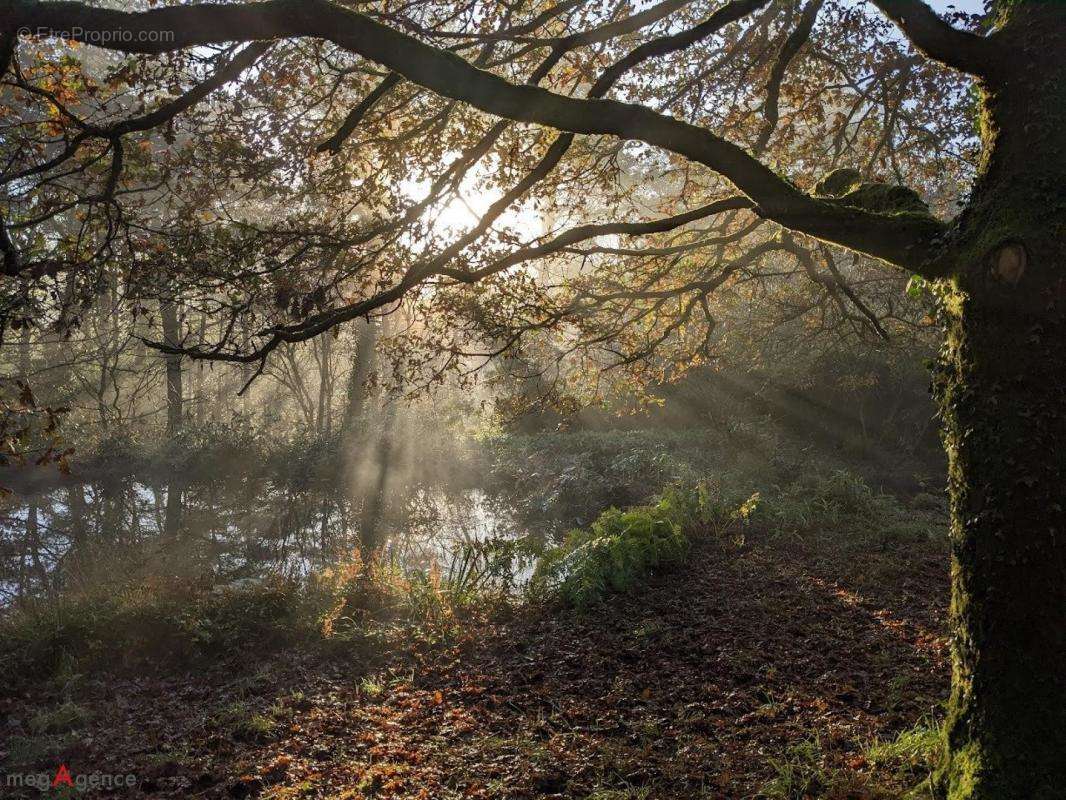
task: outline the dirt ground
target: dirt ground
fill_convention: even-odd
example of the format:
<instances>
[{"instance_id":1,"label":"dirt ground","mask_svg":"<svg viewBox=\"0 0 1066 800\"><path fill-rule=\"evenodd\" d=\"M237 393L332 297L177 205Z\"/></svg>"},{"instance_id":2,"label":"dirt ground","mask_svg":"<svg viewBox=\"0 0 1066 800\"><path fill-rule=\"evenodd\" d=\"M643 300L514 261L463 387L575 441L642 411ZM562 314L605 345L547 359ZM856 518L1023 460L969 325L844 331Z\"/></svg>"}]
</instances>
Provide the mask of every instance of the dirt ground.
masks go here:
<instances>
[{"instance_id":1,"label":"dirt ground","mask_svg":"<svg viewBox=\"0 0 1066 800\"><path fill-rule=\"evenodd\" d=\"M921 774L866 758L873 739L890 740L937 710L947 693L949 674L946 640L947 558L942 546L875 552L833 547L831 536L816 542L754 540L741 548L698 544L684 567L653 577L644 588L585 616L562 609L527 610L489 620L470 620L447 641L414 640L369 663L359 656L325 658L289 652L258 663L163 678L84 679L66 694L90 714L26 764L53 779L60 763L75 777L126 775L133 786L77 792L78 797L237 798L597 798L876 798L900 796ZM10 697L0 708L10 733L36 708L61 701L56 697ZM4 797L61 796L7 786Z\"/></svg>"}]
</instances>

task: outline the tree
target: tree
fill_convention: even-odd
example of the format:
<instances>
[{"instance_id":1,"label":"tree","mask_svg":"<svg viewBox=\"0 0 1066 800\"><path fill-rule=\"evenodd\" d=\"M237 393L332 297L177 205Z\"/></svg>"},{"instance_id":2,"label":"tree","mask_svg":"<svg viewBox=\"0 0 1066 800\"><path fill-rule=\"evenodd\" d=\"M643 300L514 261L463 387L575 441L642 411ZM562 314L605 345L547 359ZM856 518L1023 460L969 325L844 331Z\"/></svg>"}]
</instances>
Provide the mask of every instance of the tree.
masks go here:
<instances>
[{"instance_id":1,"label":"tree","mask_svg":"<svg viewBox=\"0 0 1066 800\"><path fill-rule=\"evenodd\" d=\"M178 435L182 430L184 419L183 399L182 358L180 353L164 353L167 406L167 436L172 438ZM164 300L159 303L159 310L163 335L161 340L174 349L181 344L181 325L175 305L171 302Z\"/></svg>"},{"instance_id":2,"label":"tree","mask_svg":"<svg viewBox=\"0 0 1066 800\"><path fill-rule=\"evenodd\" d=\"M81 3L2 0L0 62L8 90L46 115L6 125L0 239L5 274L49 289L61 275L102 269L117 249L140 247L164 234L137 225L137 187L166 185L176 170L191 179L202 224L182 224L167 235L200 256L197 268L171 276L227 323L219 340L165 351L193 358L263 365L272 351L416 298L425 301L420 333L433 346L426 362L504 352L538 331L569 326L566 342L603 345L624 364L644 362L670 340L698 353L716 334L714 299L757 280L771 286L788 258L848 315L881 324L835 261L843 249L928 283L938 295L945 341L934 377L949 458L953 535L954 676L943 783L950 798L1057 797L1066 783L1066 512L1060 492L1066 478L1066 283L1062 274L1066 157L1066 4L1049 0L998 0L985 16L941 18L920 0L871 0L882 18L845 3L737 0L721 3L666 0L629 14L627 4L427 2L393 12L356 1L278 0L175 5L122 12ZM104 85L87 83L70 51L16 55L19 29L160 58L129 62ZM199 112L197 147L174 160L138 136ZM496 197L447 243L441 217L469 180ZM521 200L575 224L525 242L503 216ZM591 261L596 270L564 273L549 287L518 265L561 256ZM618 180L621 160L676 186L675 205ZM138 82L156 88L141 114L114 121L110 100ZM971 181L961 213L945 222L946 200L932 189ZM35 228L80 213L79 236L34 236ZM979 116L980 156L968 173L966 109ZM243 209L221 208L211 181L244 196ZM426 196L415 202L404 178L418 169L428 174ZM472 351L455 338L463 323L491 346ZM65 176L73 170L97 188L78 193ZM213 92L227 114L196 111ZM882 26L889 19L914 47L910 52ZM327 124L334 129L315 151L306 144ZM817 180L812 167L846 167ZM343 115L335 103L359 92ZM900 184L914 178L924 197ZM622 248L623 236L648 245Z\"/></svg>"}]
</instances>

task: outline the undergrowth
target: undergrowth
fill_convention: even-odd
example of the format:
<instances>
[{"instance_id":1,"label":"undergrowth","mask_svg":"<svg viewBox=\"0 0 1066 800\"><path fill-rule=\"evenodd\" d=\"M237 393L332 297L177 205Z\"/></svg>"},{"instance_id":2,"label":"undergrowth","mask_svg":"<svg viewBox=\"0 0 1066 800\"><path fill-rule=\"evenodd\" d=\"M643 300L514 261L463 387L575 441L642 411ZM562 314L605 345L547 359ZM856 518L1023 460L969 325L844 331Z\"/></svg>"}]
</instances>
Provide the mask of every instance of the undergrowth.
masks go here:
<instances>
[{"instance_id":1,"label":"undergrowth","mask_svg":"<svg viewBox=\"0 0 1066 800\"><path fill-rule=\"evenodd\" d=\"M829 753L818 738L803 740L787 747L781 757L769 760L775 776L762 786L759 796L768 800L803 800L814 797L834 800L931 800L937 796L929 777L942 754L944 740L941 725L934 719L926 718L889 740L875 739L867 744L858 758L851 757L852 767L865 766L877 767L882 779L875 784L861 771L830 766Z\"/></svg>"},{"instance_id":2,"label":"undergrowth","mask_svg":"<svg viewBox=\"0 0 1066 800\"><path fill-rule=\"evenodd\" d=\"M766 530L777 536L804 536L824 534L853 545L881 547L925 541L946 540L946 510L943 499L929 494L918 494L907 504L894 496L873 490L864 479L850 471L839 469L828 473L803 473L794 480L762 491L758 519Z\"/></svg>"},{"instance_id":3,"label":"undergrowth","mask_svg":"<svg viewBox=\"0 0 1066 800\"><path fill-rule=\"evenodd\" d=\"M155 578L131 585L65 595L28 604L0 619L0 670L17 682L74 675L87 670L125 670L156 666L185 666L205 663L255 661L269 653L295 646L321 649L327 656L335 653L373 655L389 637L414 628L421 637L445 637L456 628L460 615L503 595L491 587L487 575L466 573L451 581L438 570L410 573L379 557L365 562L356 555L346 562L303 579L276 576L211 587L184 580Z\"/></svg>"},{"instance_id":4,"label":"undergrowth","mask_svg":"<svg viewBox=\"0 0 1066 800\"><path fill-rule=\"evenodd\" d=\"M693 536L704 535L721 542L743 545L749 532L756 531L772 539L788 537L855 549L882 549L925 541L945 541L947 527L940 499L930 495L919 495L909 504L874 490L860 477L843 469L827 473L802 474L791 483L762 485L743 476L728 473L718 481L671 487L648 503L621 510L611 507L588 527L571 530L557 546L547 548L540 556L530 587L538 594L554 593L566 603L582 610L603 601L610 594L630 590L655 568L681 561L688 551Z\"/></svg>"},{"instance_id":5,"label":"undergrowth","mask_svg":"<svg viewBox=\"0 0 1066 800\"><path fill-rule=\"evenodd\" d=\"M883 548L945 537L942 500L919 494L909 504L875 491L855 474L842 471L802 475L789 483L760 483L745 474L725 473L716 481L672 485L644 504L606 510L588 526L569 531L558 544L546 546L533 537L473 542L457 549L447 564L436 563L428 570L409 570L382 558L352 559L304 578L278 576L215 587L193 579L153 576L30 602L0 619L0 668L16 682L84 670L248 660L288 647L320 647L326 652L380 652L383 641L403 630L431 640L458 633L467 617L526 600L560 599L566 604L583 610L640 585L649 574L684 560L697 536L738 547L751 535L840 541L853 548Z\"/></svg>"},{"instance_id":6,"label":"undergrowth","mask_svg":"<svg viewBox=\"0 0 1066 800\"><path fill-rule=\"evenodd\" d=\"M886 740L876 739L865 749L864 756L869 765L889 768L900 786L908 788L907 800L930 800L938 795L931 777L944 755L945 738L942 723L932 717L925 717L911 728L903 731L894 739Z\"/></svg>"},{"instance_id":7,"label":"undergrowth","mask_svg":"<svg viewBox=\"0 0 1066 800\"><path fill-rule=\"evenodd\" d=\"M683 559L690 549L692 535L699 531L712 529L720 533L733 523L747 521L755 507L757 495L732 510L706 483L690 488L670 488L652 504L633 507L625 511L614 508L605 511L589 528L571 530L560 545L546 549L540 558L531 583L533 593L555 593L566 603L581 610L601 602L610 594L630 590L656 567L676 563Z\"/></svg>"}]
</instances>

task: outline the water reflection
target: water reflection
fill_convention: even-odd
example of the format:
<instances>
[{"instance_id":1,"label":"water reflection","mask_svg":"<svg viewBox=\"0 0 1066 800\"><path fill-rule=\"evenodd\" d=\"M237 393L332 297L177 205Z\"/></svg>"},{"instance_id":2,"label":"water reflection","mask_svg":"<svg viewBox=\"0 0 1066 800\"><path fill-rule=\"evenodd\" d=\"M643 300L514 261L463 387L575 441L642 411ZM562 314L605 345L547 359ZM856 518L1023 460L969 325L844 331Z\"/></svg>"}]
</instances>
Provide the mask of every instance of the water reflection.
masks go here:
<instances>
[{"instance_id":1,"label":"water reflection","mask_svg":"<svg viewBox=\"0 0 1066 800\"><path fill-rule=\"evenodd\" d=\"M365 544L368 504L329 487L313 490L288 488L244 475L229 480L177 483L151 483L131 477L103 481L75 482L27 496L12 495L0 500L0 605L9 607L33 598L176 577L210 585L260 578L270 573L297 577L337 562ZM528 532L507 500L478 489L422 484L391 492L374 507L372 541L390 558L411 569L450 568L465 545L524 537Z\"/></svg>"}]
</instances>

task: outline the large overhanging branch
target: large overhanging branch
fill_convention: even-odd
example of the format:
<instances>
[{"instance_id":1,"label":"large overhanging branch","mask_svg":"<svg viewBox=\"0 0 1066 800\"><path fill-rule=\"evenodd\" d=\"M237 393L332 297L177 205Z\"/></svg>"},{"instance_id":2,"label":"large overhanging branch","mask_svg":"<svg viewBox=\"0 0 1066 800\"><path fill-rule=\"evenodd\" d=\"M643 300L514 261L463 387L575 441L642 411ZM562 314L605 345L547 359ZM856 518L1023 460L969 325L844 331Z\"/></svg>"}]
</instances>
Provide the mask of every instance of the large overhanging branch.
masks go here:
<instances>
[{"instance_id":1,"label":"large overhanging branch","mask_svg":"<svg viewBox=\"0 0 1066 800\"><path fill-rule=\"evenodd\" d=\"M871 0L886 16L894 22L917 49L929 57L952 68L980 77L990 77L1002 55L995 35L985 38L953 27L940 17L922 0Z\"/></svg>"},{"instance_id":2,"label":"large overhanging branch","mask_svg":"<svg viewBox=\"0 0 1066 800\"><path fill-rule=\"evenodd\" d=\"M442 95L508 119L536 123L579 134L597 134L639 140L686 157L723 175L754 202L758 214L790 228L931 277L940 274L943 267L933 267L945 226L927 214L884 214L809 197L736 145L702 128L638 105L611 100L566 97L535 86L519 85L476 67L460 57L325 0L272 0L243 4L194 4L133 13L96 8L77 2L30 2L1 0L3 34L24 30L46 35L65 34L77 40L127 52L155 53L229 42L295 37L321 38L385 66L409 80Z\"/></svg>"},{"instance_id":3,"label":"large overhanging branch","mask_svg":"<svg viewBox=\"0 0 1066 800\"><path fill-rule=\"evenodd\" d=\"M569 149L575 137L571 132L558 136L537 164L513 187L484 213L476 226L435 256L408 267L401 284L404 292L433 276L443 275L473 281L501 271L522 261L556 251L566 245L562 236L538 251L523 251L492 263L476 272L450 270L447 264L487 231L496 219L519 198L551 172ZM717 10L701 23L684 31L654 39L634 49L603 72L588 90L588 97L602 97L623 74L646 60L682 50L712 35L730 23L743 18L751 10L766 4L767 0L733 0ZM647 233L667 230L722 211L750 208L752 204L745 198L732 198L662 220L626 225L581 227L571 232L581 239L612 232ZM322 325L333 326L352 318L355 309L364 309L362 303L324 313L322 320L313 318L295 328L275 329L269 332L274 336L265 347L272 347L278 336L307 338L323 331ZM680 4L677 0L667 0L639 15L612 23L612 29L617 32L638 27L663 16ZM551 54L538 67L529 81L533 84L544 76L576 39L569 36L566 45L556 45ZM480 143L473 148L475 158L480 158L502 132L505 122L495 126ZM583 37L581 41L595 40L594 31ZM473 163L465 157L459 161L468 167Z\"/></svg>"},{"instance_id":4,"label":"large overhanging branch","mask_svg":"<svg viewBox=\"0 0 1066 800\"><path fill-rule=\"evenodd\" d=\"M624 72L647 59L680 50L742 17L752 8L765 4L769 0L733 0L713 14L695 30L654 40L635 49L604 72L589 92L591 97L602 96ZM567 52L577 47L607 41L612 37L631 33L661 20L691 0L665 0L639 13L584 32L553 40L551 51L535 68L526 83L534 86L546 77ZM448 185L457 185L473 166L490 151L509 126L506 121L493 126L478 142L466 149L435 182L424 198L407 209L399 220L374 227L360 237L360 241L367 241L385 232L398 230L417 217L437 199ZM456 252L486 230L514 201L555 167L569 148L574 136L568 135L556 140L531 174L536 180L526 179L494 205L481 219L477 228L450 249ZM384 86L386 91L401 80L394 71L349 114L335 136L317 149L337 152L346 137L350 135L363 116L379 98L376 93Z\"/></svg>"},{"instance_id":5,"label":"large overhanging branch","mask_svg":"<svg viewBox=\"0 0 1066 800\"><path fill-rule=\"evenodd\" d=\"M410 266L398 286L365 301L329 311L294 326L283 326L263 332L271 337L264 346L251 353L221 354L219 350L203 351L180 348L173 350L195 358L248 361L263 358L279 344L305 340L341 323L366 314L403 297L408 291L431 277L443 275L469 282L500 272L516 264L562 250L567 244L611 233L637 235L667 231L715 214L753 207L750 200L740 197L720 201L667 218L640 223L621 223L581 226L565 233L539 247L523 249L473 272L449 269L448 263L486 231L503 211L554 168L569 148L574 136L568 133L558 137L535 167L515 186L489 208L474 228L435 256ZM636 48L603 72L589 90L589 97L602 97L627 70L649 59L685 49L744 16L752 9L766 4L767 0L733 0L690 29L652 40ZM677 0L667 0L640 15L613 23L614 30L637 27L636 17L642 25L661 17L678 5ZM550 56L535 70L532 80L540 80L566 49L557 45ZM486 136L487 146L480 143L473 148L475 159L502 133L502 123L495 126ZM464 156L459 163L469 166L472 162Z\"/></svg>"}]
</instances>

